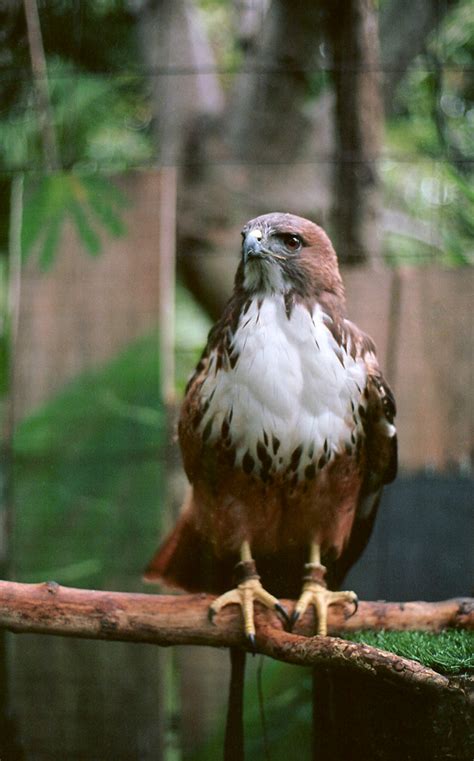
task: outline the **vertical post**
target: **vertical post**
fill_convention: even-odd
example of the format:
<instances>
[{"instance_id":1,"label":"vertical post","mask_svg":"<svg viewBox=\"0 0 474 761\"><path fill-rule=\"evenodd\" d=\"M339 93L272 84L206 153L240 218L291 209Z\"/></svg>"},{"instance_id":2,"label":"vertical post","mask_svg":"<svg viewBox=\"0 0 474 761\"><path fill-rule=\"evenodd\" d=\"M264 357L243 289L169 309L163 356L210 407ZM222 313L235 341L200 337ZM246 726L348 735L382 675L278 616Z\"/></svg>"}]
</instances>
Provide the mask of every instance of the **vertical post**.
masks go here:
<instances>
[{"instance_id":1,"label":"vertical post","mask_svg":"<svg viewBox=\"0 0 474 761\"><path fill-rule=\"evenodd\" d=\"M35 0L23 0L31 62L38 103L38 114L43 146L43 156L45 168L49 171L59 170L60 163L49 93L46 62L44 50L37 4Z\"/></svg>"},{"instance_id":2,"label":"vertical post","mask_svg":"<svg viewBox=\"0 0 474 761\"><path fill-rule=\"evenodd\" d=\"M6 382L5 403L2 410L3 417L0 422L1 438L1 446L3 450L0 497L0 578L8 578L11 572L11 537L13 518L12 449L12 441L15 422L14 369L14 356L18 327L21 284L21 236L23 209L23 174L15 175L11 183L9 229L8 290L5 319L5 356ZM15 734L15 726L10 703L10 658L9 635L6 631L0 631L0 757L16 759L21 757Z\"/></svg>"},{"instance_id":3,"label":"vertical post","mask_svg":"<svg viewBox=\"0 0 474 761\"><path fill-rule=\"evenodd\" d=\"M161 172L159 243L160 264L159 269L159 324L161 393L167 408L173 408L176 401L175 396L175 300L176 274L176 213L177 171L175 167L162 167Z\"/></svg>"},{"instance_id":4,"label":"vertical post","mask_svg":"<svg viewBox=\"0 0 474 761\"><path fill-rule=\"evenodd\" d=\"M9 548L9 539L12 528L13 499L12 488L12 441L15 422L15 350L17 341L21 288L21 239L23 208L23 174L15 175L11 185L9 231L8 274L7 302L5 319L6 387L5 405L1 422L2 437L1 445L4 452L3 463L3 491L0 495L0 576L5 579L11 563Z\"/></svg>"},{"instance_id":5,"label":"vertical post","mask_svg":"<svg viewBox=\"0 0 474 761\"><path fill-rule=\"evenodd\" d=\"M176 279L176 219L177 173L176 166L161 167L160 174L159 231L159 339L160 389L165 411L164 479L161 529L166 532L174 521L176 511L174 482L179 460L174 434L176 402L175 385L175 301ZM163 727L163 740L162 756L165 761L178 761L181 757L181 741L175 718L179 708L179 686L176 669L175 651L171 648L159 652L162 680L162 714L159 719Z\"/></svg>"}]
</instances>

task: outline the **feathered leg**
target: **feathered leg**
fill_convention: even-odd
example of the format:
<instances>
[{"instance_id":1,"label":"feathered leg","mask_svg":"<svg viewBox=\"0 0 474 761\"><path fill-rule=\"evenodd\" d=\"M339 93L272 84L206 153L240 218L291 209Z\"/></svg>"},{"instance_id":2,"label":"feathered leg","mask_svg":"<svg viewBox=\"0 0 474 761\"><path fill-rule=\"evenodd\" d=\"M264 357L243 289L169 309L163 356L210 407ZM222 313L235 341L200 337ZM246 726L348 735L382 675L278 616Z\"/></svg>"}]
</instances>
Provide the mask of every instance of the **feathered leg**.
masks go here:
<instances>
[{"instance_id":1,"label":"feathered leg","mask_svg":"<svg viewBox=\"0 0 474 761\"><path fill-rule=\"evenodd\" d=\"M252 646L255 647L255 630L253 604L256 600L266 607L277 610L288 622L288 614L284 608L277 599L263 588L256 570L255 562L252 557L249 542L245 541L241 544L240 561L237 565L237 569L242 579L235 589L229 590L215 600L211 605L209 611L209 617L212 622L215 615L225 606L231 604L238 604L242 608L245 633Z\"/></svg>"},{"instance_id":2,"label":"feathered leg","mask_svg":"<svg viewBox=\"0 0 474 761\"><path fill-rule=\"evenodd\" d=\"M302 592L292 615L292 624L294 624L305 611L309 605L313 605L316 611L317 619L317 635L327 636L327 613L328 607L335 604L350 603L355 606L354 614L357 609L358 599L356 594L351 591L341 591L335 592L328 590L325 580L326 568L321 563L320 546L315 542L311 542L309 562L304 565L306 573Z\"/></svg>"}]
</instances>

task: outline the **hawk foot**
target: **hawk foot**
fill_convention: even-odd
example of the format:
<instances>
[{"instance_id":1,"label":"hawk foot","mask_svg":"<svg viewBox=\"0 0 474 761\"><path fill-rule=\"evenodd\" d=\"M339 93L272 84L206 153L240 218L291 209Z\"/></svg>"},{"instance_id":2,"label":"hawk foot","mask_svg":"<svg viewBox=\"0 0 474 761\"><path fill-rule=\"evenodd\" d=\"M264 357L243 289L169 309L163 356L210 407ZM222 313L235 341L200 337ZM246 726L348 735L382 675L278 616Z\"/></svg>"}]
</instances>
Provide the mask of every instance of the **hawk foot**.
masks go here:
<instances>
[{"instance_id":1,"label":"hawk foot","mask_svg":"<svg viewBox=\"0 0 474 761\"><path fill-rule=\"evenodd\" d=\"M305 577L305 581L302 592L293 612L291 619L293 625L304 613L309 605L313 605L315 609L317 618L317 634L323 636L327 636L327 613L329 606L337 604L351 603L354 607L353 616L357 610L358 602L357 595L351 591L339 591L335 592L327 589L324 577L326 571L325 567L319 564L308 563L305 567L308 573Z\"/></svg>"},{"instance_id":2,"label":"hawk foot","mask_svg":"<svg viewBox=\"0 0 474 761\"><path fill-rule=\"evenodd\" d=\"M257 575L253 574L246 578L234 589L230 590L214 600L210 606L208 615L211 622L213 622L215 615L224 607L230 604L236 604L240 606L242 610L244 622L244 629L246 636L255 651L255 630L253 605L254 601L258 601L266 607L275 610L280 613L286 622L289 622L289 617L287 612L277 599L263 588Z\"/></svg>"}]
</instances>

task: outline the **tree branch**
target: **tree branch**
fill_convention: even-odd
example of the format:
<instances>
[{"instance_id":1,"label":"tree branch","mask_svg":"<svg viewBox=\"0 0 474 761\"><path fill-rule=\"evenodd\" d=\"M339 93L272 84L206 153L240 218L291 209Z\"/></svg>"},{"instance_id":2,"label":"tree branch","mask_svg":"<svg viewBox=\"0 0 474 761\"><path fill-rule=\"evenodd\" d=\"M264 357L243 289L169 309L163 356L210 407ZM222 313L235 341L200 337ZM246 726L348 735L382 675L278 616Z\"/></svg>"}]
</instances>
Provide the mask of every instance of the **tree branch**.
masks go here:
<instances>
[{"instance_id":1,"label":"tree branch","mask_svg":"<svg viewBox=\"0 0 474 761\"><path fill-rule=\"evenodd\" d=\"M208 619L208 610L212 597L208 595L184 595L174 596L87 590L61 587L54 582L31 584L0 581L0 627L15 633L37 633L97 639L150 643L163 646L178 645L199 645L248 648L242 629L240 614L235 605L225 608L212 625ZM331 664L415 686L441 690L452 686L449 679L415 662L375 648L334 638L305 636L315 631L311 613L305 615L294 633L285 632L278 616L257 606L255 611L257 628L257 651L282 661L302 665ZM437 603L414 602L404 603L362 602L356 615L346 619L342 609L330 608L329 625L331 632L345 632L360 629L382 629L438 631L447 627L474 629L474 599L460 598ZM290 612L294 601L282 601Z\"/></svg>"}]
</instances>

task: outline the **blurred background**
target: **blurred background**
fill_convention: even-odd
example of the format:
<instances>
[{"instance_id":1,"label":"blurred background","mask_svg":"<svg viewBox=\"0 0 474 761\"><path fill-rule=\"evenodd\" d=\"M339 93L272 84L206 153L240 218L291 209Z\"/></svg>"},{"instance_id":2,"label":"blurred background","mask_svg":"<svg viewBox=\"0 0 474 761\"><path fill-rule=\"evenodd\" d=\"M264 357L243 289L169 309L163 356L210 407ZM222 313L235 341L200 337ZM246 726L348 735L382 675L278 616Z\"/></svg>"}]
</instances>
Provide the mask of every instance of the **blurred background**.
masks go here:
<instances>
[{"instance_id":1,"label":"blurred background","mask_svg":"<svg viewBox=\"0 0 474 761\"><path fill-rule=\"evenodd\" d=\"M384 371L398 398L401 473L387 490L371 544L345 584L367 599L440 599L474 592L472 450L474 202L474 16L470 0L139 0L8 0L0 6L0 406L2 433L0 528L0 577L29 582L48 580L79 587L143 591L141 571L178 510L185 485L174 438L177 404L211 326L229 295L238 258L241 226L251 217L270 211L289 211L315 220L330 233L341 261L351 318L375 338ZM160 651L155 647L3 633L0 639L0 759L192 761L218 758L227 686L227 653L193 648ZM310 746L310 679L303 670L266 661L250 668L247 708L250 758L264 758L256 682L260 678L265 695L267 743L274 761L288 756L298 741L302 760Z\"/></svg>"}]
</instances>

